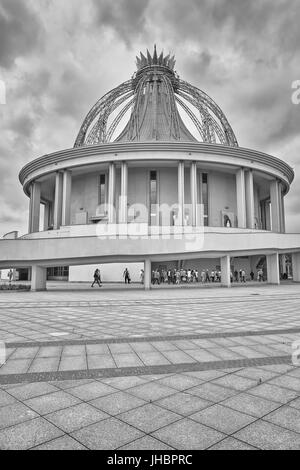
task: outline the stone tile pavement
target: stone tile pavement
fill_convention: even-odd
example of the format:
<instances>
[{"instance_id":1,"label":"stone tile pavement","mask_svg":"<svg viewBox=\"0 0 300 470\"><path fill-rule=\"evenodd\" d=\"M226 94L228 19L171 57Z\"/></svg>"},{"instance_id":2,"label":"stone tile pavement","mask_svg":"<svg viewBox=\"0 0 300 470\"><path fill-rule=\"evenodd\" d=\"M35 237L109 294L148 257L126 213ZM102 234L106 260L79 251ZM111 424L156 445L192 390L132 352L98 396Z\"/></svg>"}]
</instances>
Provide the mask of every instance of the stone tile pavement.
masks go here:
<instances>
[{"instance_id":1,"label":"stone tile pavement","mask_svg":"<svg viewBox=\"0 0 300 470\"><path fill-rule=\"evenodd\" d=\"M274 365L257 368L228 369L170 374L119 377L91 380L40 382L2 385L0 391L0 449L6 449L198 449L300 449L300 412L299 391L289 389L289 380L299 379L299 369L289 365ZM270 387L273 393L266 392L266 387ZM278 381L284 382L285 386L278 385Z\"/></svg>"},{"instance_id":2,"label":"stone tile pavement","mask_svg":"<svg viewBox=\"0 0 300 470\"><path fill-rule=\"evenodd\" d=\"M72 294L58 292L56 299L51 296L52 292L0 297L0 339L6 341L8 360L0 369L0 449L122 449L126 450L233 449L300 449L300 368L291 363L292 342L300 339L299 285L274 288L246 289L241 296L241 289L233 289L231 298L223 288L202 296L196 290L172 291L172 299L163 291L150 292L142 301L134 289L123 294L123 299L109 299L110 293L104 295L108 298L97 299L82 291Z\"/></svg>"}]
</instances>

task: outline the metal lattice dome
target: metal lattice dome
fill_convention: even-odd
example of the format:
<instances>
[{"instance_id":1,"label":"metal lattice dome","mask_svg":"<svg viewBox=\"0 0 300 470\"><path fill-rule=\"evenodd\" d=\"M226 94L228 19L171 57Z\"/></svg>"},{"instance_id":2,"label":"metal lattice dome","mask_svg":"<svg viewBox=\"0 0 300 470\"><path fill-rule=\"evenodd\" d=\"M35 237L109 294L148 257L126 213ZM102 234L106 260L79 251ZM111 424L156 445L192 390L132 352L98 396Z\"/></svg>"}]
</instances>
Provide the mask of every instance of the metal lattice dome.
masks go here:
<instances>
[{"instance_id":1,"label":"metal lattice dome","mask_svg":"<svg viewBox=\"0 0 300 470\"><path fill-rule=\"evenodd\" d=\"M168 55L158 54L155 45L152 57L148 50L146 56L141 53L137 60L137 70L133 77L107 93L95 104L86 117L78 134L74 147L78 147L111 142L176 141L197 141L209 143L217 143L234 147L238 146L236 137L225 115L216 103L204 92L185 81L181 80L174 70L175 58ZM116 132L127 116L129 116L122 131ZM189 121L191 125L184 123Z\"/></svg>"}]
</instances>

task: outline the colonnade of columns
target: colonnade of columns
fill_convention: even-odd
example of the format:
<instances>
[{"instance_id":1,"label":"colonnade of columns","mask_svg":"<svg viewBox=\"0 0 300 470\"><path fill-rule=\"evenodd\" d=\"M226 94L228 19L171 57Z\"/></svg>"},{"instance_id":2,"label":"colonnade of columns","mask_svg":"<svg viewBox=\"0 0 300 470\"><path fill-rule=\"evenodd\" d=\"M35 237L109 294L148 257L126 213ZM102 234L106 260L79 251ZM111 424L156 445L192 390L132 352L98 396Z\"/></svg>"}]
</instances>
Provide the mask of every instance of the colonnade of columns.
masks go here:
<instances>
[{"instance_id":1,"label":"colonnade of columns","mask_svg":"<svg viewBox=\"0 0 300 470\"><path fill-rule=\"evenodd\" d=\"M268 284L280 285L280 274L279 257L279 253L271 253L266 256L267 280ZM221 284L225 287L231 287L232 284L231 279L231 255L225 255L220 258L221 274ZM300 283L300 253L292 253L292 259L293 281ZM145 274L144 279L145 289L148 290L151 288L151 259L146 259L144 263L144 272Z\"/></svg>"},{"instance_id":2,"label":"colonnade of columns","mask_svg":"<svg viewBox=\"0 0 300 470\"><path fill-rule=\"evenodd\" d=\"M69 225L71 222L71 199L72 177L72 172L67 170L55 173L55 182L54 199L53 203L41 200L41 183L36 181L32 182L30 188L29 226L28 231L29 233L38 232L40 228L40 208L41 202L44 204L44 230L47 230L49 225L49 219L50 211L53 215L53 228L58 229L63 225Z\"/></svg>"},{"instance_id":3,"label":"colonnade of columns","mask_svg":"<svg viewBox=\"0 0 300 470\"><path fill-rule=\"evenodd\" d=\"M266 256L267 266L267 280L269 284L280 284L279 259L279 253L273 253ZM33 264L31 274L31 285L32 291L46 290L46 266L34 265ZM221 272L221 282L224 287L231 287L231 259L230 255L225 255L220 258ZM300 253L293 253L292 256L293 282L300 282ZM144 261L144 286L145 290L151 289L151 259L147 257Z\"/></svg>"},{"instance_id":4,"label":"colonnade of columns","mask_svg":"<svg viewBox=\"0 0 300 470\"><path fill-rule=\"evenodd\" d=\"M236 174L236 194L237 216L237 227L255 229L255 205L253 173L251 169L240 168ZM52 205L53 228L58 229L63 225L69 225L71 221L71 199L72 177L71 171L65 170L56 172L55 179L55 188L54 201ZM272 232L285 232L285 223L283 193L283 185L277 180L273 180L270 185ZM199 195L197 165L196 161L190 161L190 189L191 211L191 226L201 225L204 221L200 221L198 207ZM30 190L29 233L39 231L41 192L41 182L32 182ZM113 161L109 164L108 177L108 223L116 223L115 199L116 195L116 165ZM121 162L121 180L119 214L119 223L127 224L128 177L128 166L127 162ZM184 161L178 161L178 225L185 225L185 165ZM45 221L44 228L46 231L49 218L50 205L45 203Z\"/></svg>"},{"instance_id":5,"label":"colonnade of columns","mask_svg":"<svg viewBox=\"0 0 300 470\"><path fill-rule=\"evenodd\" d=\"M255 207L254 190L253 173L251 169L242 168L237 171L236 176L237 209L237 226L240 228L246 228L255 229ZM272 231L281 233L285 233L285 220L284 205L283 184L275 178L270 184L271 217Z\"/></svg>"}]
</instances>

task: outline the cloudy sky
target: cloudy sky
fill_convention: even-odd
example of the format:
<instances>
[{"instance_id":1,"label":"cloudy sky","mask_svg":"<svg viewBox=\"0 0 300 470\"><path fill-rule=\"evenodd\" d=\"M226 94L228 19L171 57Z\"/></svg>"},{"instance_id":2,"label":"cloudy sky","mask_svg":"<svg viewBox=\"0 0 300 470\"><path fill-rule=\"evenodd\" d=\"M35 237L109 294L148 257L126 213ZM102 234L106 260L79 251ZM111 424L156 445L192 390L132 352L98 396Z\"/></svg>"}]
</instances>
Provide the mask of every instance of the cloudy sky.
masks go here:
<instances>
[{"instance_id":1,"label":"cloudy sky","mask_svg":"<svg viewBox=\"0 0 300 470\"><path fill-rule=\"evenodd\" d=\"M237 136L240 145L268 152L283 159L296 170L296 179L286 201L287 227L288 231L300 231L300 107L291 102L292 82L300 78L300 0L84 0L0 0L0 79L7 85L6 105L0 105L0 236L11 230L27 231L28 201L18 181L18 172L24 164L41 155L72 146L84 116L98 98L114 87L131 77L135 69L135 55L156 43L158 48L176 55L176 69L180 76L210 94L225 112Z\"/></svg>"}]
</instances>

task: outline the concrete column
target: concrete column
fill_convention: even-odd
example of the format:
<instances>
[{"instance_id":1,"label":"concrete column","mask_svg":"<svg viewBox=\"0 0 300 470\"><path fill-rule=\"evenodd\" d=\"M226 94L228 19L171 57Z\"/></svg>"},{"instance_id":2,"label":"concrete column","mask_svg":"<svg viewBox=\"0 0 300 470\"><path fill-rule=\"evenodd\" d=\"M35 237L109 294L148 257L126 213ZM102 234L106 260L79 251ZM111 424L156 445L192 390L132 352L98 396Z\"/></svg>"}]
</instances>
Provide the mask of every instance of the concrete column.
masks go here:
<instances>
[{"instance_id":1,"label":"concrete column","mask_svg":"<svg viewBox=\"0 0 300 470\"><path fill-rule=\"evenodd\" d=\"M281 233L285 233L285 222L284 205L283 186L280 182L279 184L279 206L280 224L280 229Z\"/></svg>"},{"instance_id":2,"label":"concrete column","mask_svg":"<svg viewBox=\"0 0 300 470\"><path fill-rule=\"evenodd\" d=\"M40 204L41 188L40 183L34 182L31 184L30 195L30 204L29 227L29 233L38 232L39 232L40 216Z\"/></svg>"},{"instance_id":3,"label":"concrete column","mask_svg":"<svg viewBox=\"0 0 300 470\"><path fill-rule=\"evenodd\" d=\"M281 194L281 205L282 221L282 232L284 233L286 232L285 217L285 204L283 192Z\"/></svg>"},{"instance_id":4,"label":"concrete column","mask_svg":"<svg viewBox=\"0 0 300 470\"><path fill-rule=\"evenodd\" d=\"M53 223L54 229L59 229L62 223L62 205L63 183L63 176L61 172L57 172L56 175L55 186L54 207L54 214L53 219L54 217Z\"/></svg>"},{"instance_id":5,"label":"concrete column","mask_svg":"<svg viewBox=\"0 0 300 470\"><path fill-rule=\"evenodd\" d=\"M50 204L48 203L47 202L44 206L44 231L47 231L49 227L50 211Z\"/></svg>"},{"instance_id":6,"label":"concrete column","mask_svg":"<svg viewBox=\"0 0 300 470\"><path fill-rule=\"evenodd\" d=\"M279 184L277 180L273 180L270 185L271 208L272 230L272 232L280 232L281 230L280 217L280 213L279 192Z\"/></svg>"},{"instance_id":7,"label":"concrete column","mask_svg":"<svg viewBox=\"0 0 300 470\"><path fill-rule=\"evenodd\" d=\"M178 165L178 224L181 226L185 225L184 224L184 162L179 162Z\"/></svg>"},{"instance_id":8,"label":"concrete column","mask_svg":"<svg viewBox=\"0 0 300 470\"><path fill-rule=\"evenodd\" d=\"M245 186L245 173L243 168L242 168L237 171L236 176L236 186L237 208L237 216L238 222L237 226L240 228L246 228L246 209Z\"/></svg>"},{"instance_id":9,"label":"concrete column","mask_svg":"<svg viewBox=\"0 0 300 470\"><path fill-rule=\"evenodd\" d=\"M29 191L29 209L28 226L28 233L31 233L32 221L32 186L30 186Z\"/></svg>"},{"instance_id":10,"label":"concrete column","mask_svg":"<svg viewBox=\"0 0 300 470\"><path fill-rule=\"evenodd\" d=\"M144 286L145 290L150 290L151 288L151 260L149 259L145 259L144 264Z\"/></svg>"},{"instance_id":11,"label":"concrete column","mask_svg":"<svg viewBox=\"0 0 300 470\"><path fill-rule=\"evenodd\" d=\"M247 228L253 229L255 225L255 220L254 222L255 214L254 192L253 174L252 170L249 170L245 172L245 182L246 204L246 216Z\"/></svg>"},{"instance_id":12,"label":"concrete column","mask_svg":"<svg viewBox=\"0 0 300 470\"><path fill-rule=\"evenodd\" d=\"M197 185L197 167L196 162L192 162L191 164L190 173L190 188L191 192L192 218L192 226L198 226L197 213L198 190Z\"/></svg>"},{"instance_id":13,"label":"concrete column","mask_svg":"<svg viewBox=\"0 0 300 470\"><path fill-rule=\"evenodd\" d=\"M269 231L271 231L271 217L270 202L265 202L266 218L266 229Z\"/></svg>"},{"instance_id":14,"label":"concrete column","mask_svg":"<svg viewBox=\"0 0 300 470\"><path fill-rule=\"evenodd\" d=\"M121 189L120 206L119 219L119 223L126 224L127 224L127 212L128 190L128 166L126 162L122 162L121 167Z\"/></svg>"},{"instance_id":15,"label":"concrete column","mask_svg":"<svg viewBox=\"0 0 300 470\"><path fill-rule=\"evenodd\" d=\"M38 265L33 265L31 269L31 289L33 292L36 291L41 291L46 290L46 281L47 271L46 267L36 266Z\"/></svg>"},{"instance_id":16,"label":"concrete column","mask_svg":"<svg viewBox=\"0 0 300 470\"><path fill-rule=\"evenodd\" d=\"M293 277L293 281L296 282L300 282L300 253L293 253L292 256L292 261Z\"/></svg>"},{"instance_id":17,"label":"concrete column","mask_svg":"<svg viewBox=\"0 0 300 470\"><path fill-rule=\"evenodd\" d=\"M111 223L115 223L115 190L116 176L115 165L114 163L110 163L109 168L109 173L108 200L108 222Z\"/></svg>"},{"instance_id":18,"label":"concrete column","mask_svg":"<svg viewBox=\"0 0 300 470\"><path fill-rule=\"evenodd\" d=\"M72 180L72 176L71 171L67 170L65 170L63 174L63 179L62 200L62 225L70 225L71 221L71 194Z\"/></svg>"},{"instance_id":19,"label":"concrete column","mask_svg":"<svg viewBox=\"0 0 300 470\"><path fill-rule=\"evenodd\" d=\"M231 275L230 277L231 271L230 260L232 259L228 255L221 258L221 282L223 286L227 287L231 287Z\"/></svg>"},{"instance_id":20,"label":"concrete column","mask_svg":"<svg viewBox=\"0 0 300 470\"><path fill-rule=\"evenodd\" d=\"M274 253L276 254L268 255L266 256L267 264L267 277L268 283L273 284L280 284L280 274L279 261L279 257L278 253Z\"/></svg>"}]
</instances>

